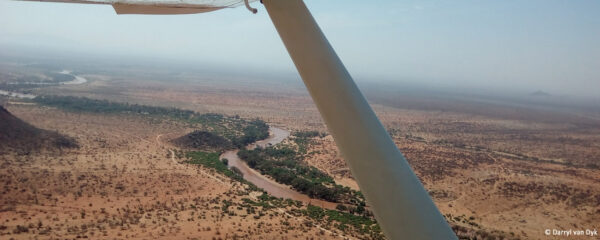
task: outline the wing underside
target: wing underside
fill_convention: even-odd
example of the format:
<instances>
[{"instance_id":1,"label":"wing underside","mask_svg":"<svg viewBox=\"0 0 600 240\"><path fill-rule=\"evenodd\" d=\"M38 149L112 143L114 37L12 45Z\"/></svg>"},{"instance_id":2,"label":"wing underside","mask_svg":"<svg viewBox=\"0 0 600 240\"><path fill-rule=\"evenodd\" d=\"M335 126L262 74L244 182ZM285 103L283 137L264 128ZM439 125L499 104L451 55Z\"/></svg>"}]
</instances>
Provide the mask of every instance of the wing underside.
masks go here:
<instances>
[{"instance_id":1,"label":"wing underside","mask_svg":"<svg viewBox=\"0 0 600 240\"><path fill-rule=\"evenodd\" d=\"M112 5L117 14L188 14L208 12L226 8L236 7L244 4L244 0L18 0L21 1L50 2L88 4L97 4ZM249 0L249 2L253 2L257 0Z\"/></svg>"}]
</instances>

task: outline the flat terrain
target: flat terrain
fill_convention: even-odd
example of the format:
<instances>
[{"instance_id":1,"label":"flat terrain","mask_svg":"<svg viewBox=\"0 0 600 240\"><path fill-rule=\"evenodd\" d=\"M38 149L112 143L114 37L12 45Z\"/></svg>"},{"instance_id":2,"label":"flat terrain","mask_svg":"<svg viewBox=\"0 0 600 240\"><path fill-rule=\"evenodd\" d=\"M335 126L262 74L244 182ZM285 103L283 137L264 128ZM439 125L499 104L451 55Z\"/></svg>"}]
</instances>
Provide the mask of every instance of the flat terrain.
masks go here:
<instances>
[{"instance_id":1,"label":"flat terrain","mask_svg":"<svg viewBox=\"0 0 600 240\"><path fill-rule=\"evenodd\" d=\"M296 212L306 208L289 205L248 210L248 200L260 203L260 193L211 169L184 163L171 150L180 150L169 142L197 129L176 121L152 121L140 116L124 114L75 113L9 99L3 105L14 115L39 128L53 130L76 139L81 147L58 154L35 153L30 155L8 154L0 156L0 234L0 238L28 239L34 235L59 238L75 237L130 239L173 238L182 239L275 239L372 238L356 230L324 225ZM600 122L598 109L566 111L533 104L518 104L508 101L485 101L480 97L433 96L415 93L409 94L391 87L374 84L366 87L366 96L442 212L462 237L547 239L544 229L578 230L600 229ZM291 78L276 79L199 71L173 70L135 66L122 67L110 65L105 67L68 66L50 67L57 70L74 68L74 72L88 79L86 84L30 88L27 93L37 94L83 96L91 98L194 110L201 113L217 113L250 119L259 118L274 126L293 131L320 131L322 135L310 139L303 161L334 177L336 183L358 190L357 186L299 79ZM2 63L0 77L26 75L29 71L39 75L49 71L35 67ZM294 144L289 138L284 143Z\"/></svg>"}]
</instances>

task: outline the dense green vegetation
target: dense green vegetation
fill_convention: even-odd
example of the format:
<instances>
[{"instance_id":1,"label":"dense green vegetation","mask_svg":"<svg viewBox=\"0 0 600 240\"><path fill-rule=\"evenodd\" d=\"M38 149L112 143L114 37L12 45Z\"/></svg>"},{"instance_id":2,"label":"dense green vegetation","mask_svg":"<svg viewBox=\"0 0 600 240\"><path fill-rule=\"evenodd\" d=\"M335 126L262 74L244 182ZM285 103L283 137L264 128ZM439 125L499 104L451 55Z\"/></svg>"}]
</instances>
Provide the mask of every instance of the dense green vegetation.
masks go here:
<instances>
[{"instance_id":1,"label":"dense green vegetation","mask_svg":"<svg viewBox=\"0 0 600 240\"><path fill-rule=\"evenodd\" d=\"M244 147L249 144L259 140L266 139L269 135L269 127L264 121L256 119L257 120L250 121L248 125L244 127L242 131L243 135L240 137L232 139L233 145L239 148Z\"/></svg>"},{"instance_id":2,"label":"dense green vegetation","mask_svg":"<svg viewBox=\"0 0 600 240\"><path fill-rule=\"evenodd\" d=\"M102 113L132 113L159 116L167 116L180 119L193 119L206 121L214 119L218 119L223 117L222 115L214 114L203 114L199 115L192 111L173 108L159 107L125 103L113 102L106 100L99 100L82 97L70 96L39 96L33 100L39 104L56 107L71 111Z\"/></svg>"},{"instance_id":3,"label":"dense green vegetation","mask_svg":"<svg viewBox=\"0 0 600 240\"><path fill-rule=\"evenodd\" d=\"M277 182L289 185L298 191L306 194L312 197L334 202L340 202L360 205L364 206L364 201L359 193L348 188L336 184L330 176L314 167L306 165L302 161L302 155L288 146L280 146L276 147L258 148L251 150L243 149L238 152L238 156L247 163L250 167L258 170L263 174L273 177Z\"/></svg>"},{"instance_id":4,"label":"dense green vegetation","mask_svg":"<svg viewBox=\"0 0 600 240\"><path fill-rule=\"evenodd\" d=\"M383 239L383 235L379 226L374 219L370 217L364 216L355 215L350 213L333 210L324 209L317 206L308 205L306 209L301 212L312 219L319 221L325 221L330 222L337 221L334 225L337 228L344 231L350 226L362 233L367 233L372 237L376 239Z\"/></svg>"},{"instance_id":5,"label":"dense green vegetation","mask_svg":"<svg viewBox=\"0 0 600 240\"><path fill-rule=\"evenodd\" d=\"M247 204L253 206L259 206L265 208L263 209L281 208L285 208L290 206L297 207L302 207L302 203L303 202L289 199L276 198L266 193L261 194L263 195L258 196L257 201L253 201L253 200L246 198L241 199Z\"/></svg>"},{"instance_id":6,"label":"dense green vegetation","mask_svg":"<svg viewBox=\"0 0 600 240\"><path fill-rule=\"evenodd\" d=\"M185 153L185 157L188 159L185 163L192 164L196 164L201 165L207 168L213 169L220 173L221 173L235 180L242 182L247 183L253 187L254 185L244 180L240 172L229 169L227 165L223 161L219 160L220 153L210 152L193 151Z\"/></svg>"},{"instance_id":7,"label":"dense green vegetation","mask_svg":"<svg viewBox=\"0 0 600 240\"><path fill-rule=\"evenodd\" d=\"M218 172L234 180L245 184L249 186L249 191L265 191L245 179L243 179L243 175L240 170L234 167L228 168L227 161L218 160L221 153L217 152L209 152L195 151L187 152L183 153L178 151L178 155L182 155L188 159L185 163L192 164L196 164L201 165L207 168L216 170Z\"/></svg>"},{"instance_id":8,"label":"dense green vegetation","mask_svg":"<svg viewBox=\"0 0 600 240\"><path fill-rule=\"evenodd\" d=\"M384 239L383 233L375 220L370 216L357 215L346 212L335 210L330 210L311 205L303 206L302 202L288 199L277 198L265 193L254 200L247 198L242 198L243 203L238 208L238 210L245 209L247 214L253 214L255 219L259 219L266 214L264 210L276 208L288 208L291 213L295 216L306 216L311 220L304 223L310 227L316 222L327 229L334 227L344 232L352 228L360 233L369 235L373 239ZM229 215L236 214L230 210L231 203L224 199L222 209Z\"/></svg>"},{"instance_id":9,"label":"dense green vegetation","mask_svg":"<svg viewBox=\"0 0 600 240\"><path fill-rule=\"evenodd\" d=\"M99 100L82 97L68 96L39 96L32 100L41 105L60 108L68 111L81 112L87 112L107 114L133 114L160 119L166 118L185 122L203 131L212 133L215 135L223 137L229 142L227 146L239 148L256 141L267 138L269 134L268 130L269 128L265 122L259 119L249 120L242 119L238 117L230 117L219 114L207 113L209 114L200 114L193 111L180 109L176 108L151 106L107 101L108 100Z\"/></svg>"},{"instance_id":10,"label":"dense green vegetation","mask_svg":"<svg viewBox=\"0 0 600 240\"><path fill-rule=\"evenodd\" d=\"M317 138L322 138L328 135L325 133L320 132L316 131L296 131L291 134L292 136L292 141L296 144L297 150L300 154L307 154L307 150L310 145L314 143L314 138L319 137Z\"/></svg>"},{"instance_id":11,"label":"dense green vegetation","mask_svg":"<svg viewBox=\"0 0 600 240\"><path fill-rule=\"evenodd\" d=\"M324 137L328 134L315 131L297 131L291 134L293 136L300 139L304 139L318 137Z\"/></svg>"}]
</instances>

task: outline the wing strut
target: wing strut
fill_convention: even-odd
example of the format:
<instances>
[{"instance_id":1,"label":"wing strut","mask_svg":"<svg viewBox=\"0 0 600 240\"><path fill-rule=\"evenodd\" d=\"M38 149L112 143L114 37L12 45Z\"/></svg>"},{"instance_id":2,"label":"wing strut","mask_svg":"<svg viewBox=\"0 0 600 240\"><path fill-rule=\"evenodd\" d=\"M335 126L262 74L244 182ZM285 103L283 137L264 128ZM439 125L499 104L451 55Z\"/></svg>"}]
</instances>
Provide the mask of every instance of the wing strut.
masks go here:
<instances>
[{"instance_id":1,"label":"wing strut","mask_svg":"<svg viewBox=\"0 0 600 240\"><path fill-rule=\"evenodd\" d=\"M401 153L367 102L313 18L302 0L262 0L267 11L328 128L372 209L386 236L390 239L456 239L455 235L441 214Z\"/></svg>"}]
</instances>

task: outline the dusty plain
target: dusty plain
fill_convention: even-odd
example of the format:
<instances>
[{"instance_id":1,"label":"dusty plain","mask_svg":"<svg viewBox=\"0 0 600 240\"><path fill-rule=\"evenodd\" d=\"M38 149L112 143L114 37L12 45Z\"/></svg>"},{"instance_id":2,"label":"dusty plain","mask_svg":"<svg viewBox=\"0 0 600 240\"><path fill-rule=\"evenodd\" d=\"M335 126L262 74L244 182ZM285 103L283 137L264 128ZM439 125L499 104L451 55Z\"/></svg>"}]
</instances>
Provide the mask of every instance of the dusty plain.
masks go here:
<instances>
[{"instance_id":1,"label":"dusty plain","mask_svg":"<svg viewBox=\"0 0 600 240\"><path fill-rule=\"evenodd\" d=\"M177 148L168 141L195 130L189 126L175 121L151 121L143 117L125 114L107 115L71 112L30 104L20 100L3 98L3 104L12 114L37 127L50 130L75 138L82 147L73 150L31 153L27 155L7 154L0 156L0 239L256 239L368 239L373 237L352 229L341 230L332 225L323 226L295 213L296 206L248 210L243 198L256 199L260 193L248 191L246 186L210 169L183 163L170 152ZM559 236L546 236L545 229L573 230L600 229L600 110L596 108L566 110L533 103L523 104L500 100L488 101L481 97L416 93L376 83L361 83L372 106L444 215L459 235L465 238L490 239L563 239ZM46 72L70 69L89 80L86 84L37 87L27 91L34 94L82 96L97 99L187 109L203 113L217 113L251 119L257 117L272 125L292 131L318 131L326 134L311 139L305 161L334 177L337 183L358 190L358 186L322 122L317 110L297 77L285 77L219 73L181 68L155 68L146 66L24 65L4 60L0 66L0 83L18 81L19 76L42 75ZM595 239L599 237L582 236L575 239Z\"/></svg>"}]
</instances>

